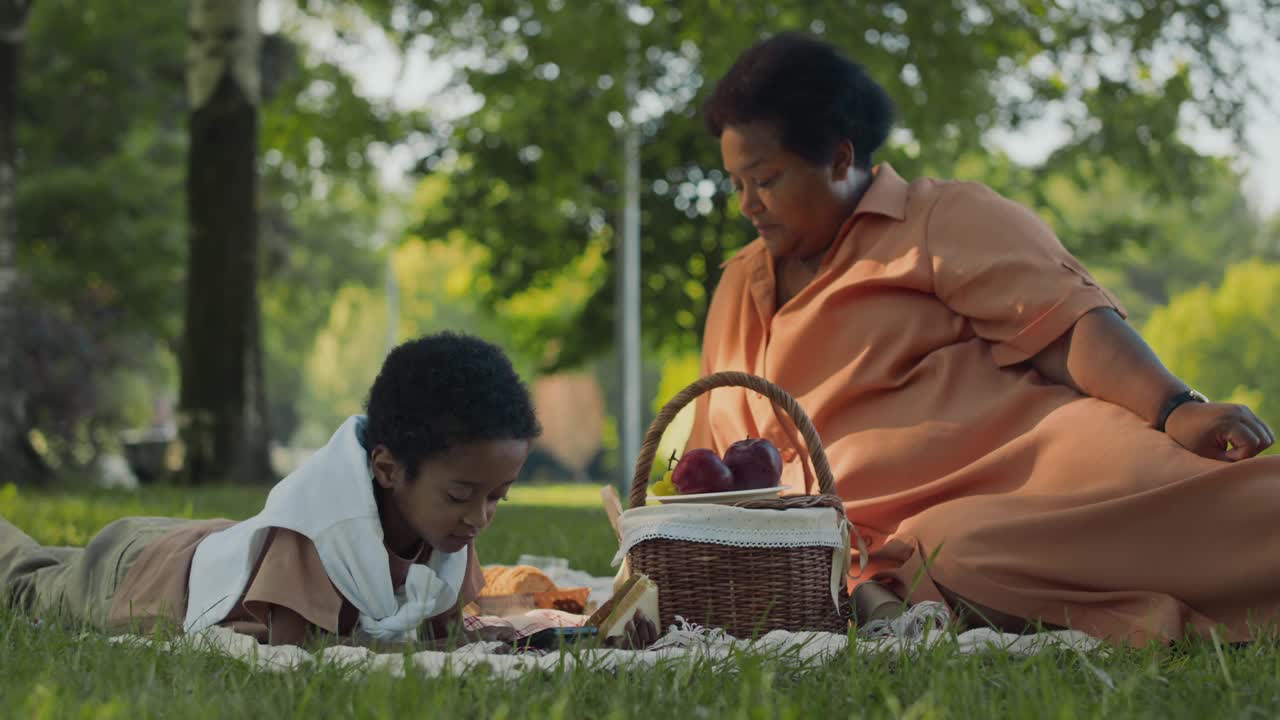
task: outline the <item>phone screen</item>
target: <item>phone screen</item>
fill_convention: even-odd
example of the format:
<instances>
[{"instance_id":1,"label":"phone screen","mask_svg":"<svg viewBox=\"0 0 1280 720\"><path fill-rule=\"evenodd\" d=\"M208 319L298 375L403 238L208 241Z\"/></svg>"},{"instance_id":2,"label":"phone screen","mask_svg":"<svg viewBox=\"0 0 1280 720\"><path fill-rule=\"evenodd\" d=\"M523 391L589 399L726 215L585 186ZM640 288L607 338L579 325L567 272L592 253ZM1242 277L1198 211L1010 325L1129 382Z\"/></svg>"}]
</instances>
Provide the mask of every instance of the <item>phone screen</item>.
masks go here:
<instances>
[{"instance_id":1,"label":"phone screen","mask_svg":"<svg viewBox=\"0 0 1280 720\"><path fill-rule=\"evenodd\" d=\"M520 648L530 648L544 650L552 650L566 644L570 644L584 640L598 637L598 628L591 626L583 627L570 627L550 628L539 631L527 637L517 640L514 644Z\"/></svg>"}]
</instances>

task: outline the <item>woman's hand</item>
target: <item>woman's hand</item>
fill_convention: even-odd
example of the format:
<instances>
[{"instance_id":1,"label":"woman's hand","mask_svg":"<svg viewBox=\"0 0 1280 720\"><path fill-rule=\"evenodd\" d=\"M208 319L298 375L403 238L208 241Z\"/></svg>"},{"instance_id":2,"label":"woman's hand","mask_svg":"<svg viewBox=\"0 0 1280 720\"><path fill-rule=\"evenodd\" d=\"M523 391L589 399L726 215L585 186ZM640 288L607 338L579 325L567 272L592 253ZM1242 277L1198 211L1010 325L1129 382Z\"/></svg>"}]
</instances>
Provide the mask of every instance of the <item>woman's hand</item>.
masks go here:
<instances>
[{"instance_id":1,"label":"woman's hand","mask_svg":"<svg viewBox=\"0 0 1280 720\"><path fill-rule=\"evenodd\" d=\"M1275 433L1246 406L1223 403L1184 403L1176 408L1166 421L1165 428L1167 434L1184 447L1204 457L1229 462L1234 462L1256 456L1275 443Z\"/></svg>"},{"instance_id":2,"label":"woman's hand","mask_svg":"<svg viewBox=\"0 0 1280 720\"><path fill-rule=\"evenodd\" d=\"M1142 338L1113 310L1102 308L1088 313L1079 319L1073 328L1032 359L1033 366L1046 378L1073 388L1084 394L1127 408L1154 427L1165 400L1189 388L1168 370ZM1248 407L1219 403L1183 403L1165 421L1165 432L1183 447L1204 457L1231 462L1253 457L1274 444L1276 436Z\"/></svg>"},{"instance_id":3,"label":"woman's hand","mask_svg":"<svg viewBox=\"0 0 1280 720\"><path fill-rule=\"evenodd\" d=\"M626 626L623 634L604 640L604 646L617 649L642 650L654 644L659 636L657 625L642 612L637 612Z\"/></svg>"}]
</instances>

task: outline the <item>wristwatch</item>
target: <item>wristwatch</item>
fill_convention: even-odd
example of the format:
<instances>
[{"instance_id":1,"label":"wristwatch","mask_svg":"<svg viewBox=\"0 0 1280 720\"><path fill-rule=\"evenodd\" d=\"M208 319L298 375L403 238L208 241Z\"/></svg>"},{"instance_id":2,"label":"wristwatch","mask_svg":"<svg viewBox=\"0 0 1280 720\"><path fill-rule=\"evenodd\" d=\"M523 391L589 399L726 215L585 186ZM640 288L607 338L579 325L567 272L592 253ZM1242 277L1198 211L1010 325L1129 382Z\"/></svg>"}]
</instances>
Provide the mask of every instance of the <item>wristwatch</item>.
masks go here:
<instances>
[{"instance_id":1,"label":"wristwatch","mask_svg":"<svg viewBox=\"0 0 1280 720\"><path fill-rule=\"evenodd\" d=\"M1155 428L1161 432L1165 432L1166 423L1169 417L1178 407L1189 402L1209 403L1208 398L1201 393L1193 389L1189 389L1174 396L1165 403L1159 415Z\"/></svg>"}]
</instances>

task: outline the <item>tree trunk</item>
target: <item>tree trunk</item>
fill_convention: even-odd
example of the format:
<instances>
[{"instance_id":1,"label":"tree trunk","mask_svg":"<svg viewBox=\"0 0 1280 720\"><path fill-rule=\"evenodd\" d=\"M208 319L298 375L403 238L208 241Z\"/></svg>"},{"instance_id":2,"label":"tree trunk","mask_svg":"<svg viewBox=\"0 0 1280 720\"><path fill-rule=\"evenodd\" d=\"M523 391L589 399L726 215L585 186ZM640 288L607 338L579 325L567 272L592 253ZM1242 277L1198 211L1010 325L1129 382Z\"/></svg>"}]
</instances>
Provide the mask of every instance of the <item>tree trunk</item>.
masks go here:
<instances>
[{"instance_id":1,"label":"tree trunk","mask_svg":"<svg viewBox=\"0 0 1280 720\"><path fill-rule=\"evenodd\" d=\"M24 26L29 3L24 0L0 0L0 467L5 470L0 483L11 481L20 483L42 480L46 469L33 457L27 438L24 386L18 377L20 348L16 342L18 317L16 311L20 289L20 277L17 265L17 143L16 132L19 70Z\"/></svg>"},{"instance_id":2,"label":"tree trunk","mask_svg":"<svg viewBox=\"0 0 1280 720\"><path fill-rule=\"evenodd\" d=\"M190 142L186 188L189 240L186 313L182 365L181 407L187 478L194 483L210 481L260 482L270 477L265 408L262 399L257 285L258 245L256 161L259 93L257 3L253 0L193 0L189 7L189 39L187 63Z\"/></svg>"}]
</instances>

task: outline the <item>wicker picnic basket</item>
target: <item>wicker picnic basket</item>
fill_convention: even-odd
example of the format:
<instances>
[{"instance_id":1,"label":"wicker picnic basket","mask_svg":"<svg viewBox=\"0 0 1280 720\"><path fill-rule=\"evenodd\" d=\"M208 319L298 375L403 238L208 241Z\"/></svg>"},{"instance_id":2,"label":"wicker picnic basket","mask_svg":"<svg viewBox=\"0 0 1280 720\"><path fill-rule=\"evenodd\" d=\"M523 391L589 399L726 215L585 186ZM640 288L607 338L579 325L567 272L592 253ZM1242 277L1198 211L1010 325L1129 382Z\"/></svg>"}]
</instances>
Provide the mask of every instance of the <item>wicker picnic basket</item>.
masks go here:
<instances>
[{"instance_id":1,"label":"wicker picnic basket","mask_svg":"<svg viewBox=\"0 0 1280 720\"><path fill-rule=\"evenodd\" d=\"M722 629L738 638L752 638L776 629L792 631L810 630L845 633L849 622L849 604L845 583L841 582L838 607L832 600L833 551L831 547L742 547L655 537L632 545L627 557L631 571L649 576L658 586L661 627L669 627L678 615L691 622ZM784 512L791 509L830 507L832 524L844 523L843 505L834 492L833 477L820 439L810 419L790 394L764 378L740 372L720 372L694 382L668 402L649 427L636 463L628 507L641 509L646 503L648 479L662 434L680 410L701 395L715 388L740 387L765 395L790 417L806 442L821 494L733 503L738 508Z\"/></svg>"}]
</instances>

